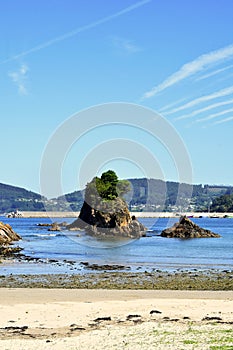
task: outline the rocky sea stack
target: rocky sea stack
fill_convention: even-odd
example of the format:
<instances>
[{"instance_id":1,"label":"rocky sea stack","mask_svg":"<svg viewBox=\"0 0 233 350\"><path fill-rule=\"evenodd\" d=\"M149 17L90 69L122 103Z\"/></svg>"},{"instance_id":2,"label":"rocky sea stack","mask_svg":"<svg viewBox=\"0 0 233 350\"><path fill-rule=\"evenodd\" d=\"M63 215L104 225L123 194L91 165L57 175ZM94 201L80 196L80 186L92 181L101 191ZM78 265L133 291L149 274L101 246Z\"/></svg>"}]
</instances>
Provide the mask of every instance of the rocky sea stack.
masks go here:
<instances>
[{"instance_id":1,"label":"rocky sea stack","mask_svg":"<svg viewBox=\"0 0 233 350\"><path fill-rule=\"evenodd\" d=\"M102 174L101 178L96 177L86 186L84 202L79 215L78 219L71 224L67 226L68 229L73 230L81 229L92 235L102 237L119 237L139 238L145 233L146 229L135 217L131 217L126 203L122 197L130 188L129 182L125 180L118 180L118 178L114 171L110 170Z\"/></svg>"},{"instance_id":2,"label":"rocky sea stack","mask_svg":"<svg viewBox=\"0 0 233 350\"><path fill-rule=\"evenodd\" d=\"M204 229L198 226L185 216L182 216L179 221L179 222L174 224L171 228L168 228L162 231L161 234L162 237L173 238L181 238L185 239L192 238L209 238L213 237L216 238L221 237L220 235L212 232L210 230Z\"/></svg>"}]
</instances>

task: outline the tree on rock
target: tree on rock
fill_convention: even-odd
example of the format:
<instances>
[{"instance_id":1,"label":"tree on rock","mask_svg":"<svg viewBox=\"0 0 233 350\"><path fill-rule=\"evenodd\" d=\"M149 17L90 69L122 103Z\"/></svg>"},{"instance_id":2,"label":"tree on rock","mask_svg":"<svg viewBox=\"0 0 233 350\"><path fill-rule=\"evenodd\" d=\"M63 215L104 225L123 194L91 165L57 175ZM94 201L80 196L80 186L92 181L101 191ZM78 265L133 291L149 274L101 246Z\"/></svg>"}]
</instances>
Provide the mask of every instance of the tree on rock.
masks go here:
<instances>
[{"instance_id":1,"label":"tree on rock","mask_svg":"<svg viewBox=\"0 0 233 350\"><path fill-rule=\"evenodd\" d=\"M86 185L85 197L88 203L93 204L97 204L97 202L101 200L110 201L116 199L117 197L121 197L130 190L130 183L126 180L119 180L116 174L113 170L109 170L101 174L100 178L95 176L92 181Z\"/></svg>"},{"instance_id":2,"label":"tree on rock","mask_svg":"<svg viewBox=\"0 0 233 350\"><path fill-rule=\"evenodd\" d=\"M108 200L112 200L118 197L117 190L116 188L119 181L117 176L115 172L111 170L107 170L109 171L105 172L102 174L100 179L98 178L96 178L96 185L98 192L101 197L102 198Z\"/></svg>"}]
</instances>

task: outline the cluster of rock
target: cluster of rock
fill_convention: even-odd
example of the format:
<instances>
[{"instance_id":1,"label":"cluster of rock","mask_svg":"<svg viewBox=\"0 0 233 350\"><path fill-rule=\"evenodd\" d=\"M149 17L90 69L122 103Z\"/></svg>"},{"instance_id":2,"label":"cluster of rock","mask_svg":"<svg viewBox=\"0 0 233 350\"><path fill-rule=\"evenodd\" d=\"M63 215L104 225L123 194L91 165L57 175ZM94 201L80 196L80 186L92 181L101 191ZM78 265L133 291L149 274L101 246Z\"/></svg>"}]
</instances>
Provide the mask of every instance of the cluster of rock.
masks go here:
<instances>
[{"instance_id":1,"label":"cluster of rock","mask_svg":"<svg viewBox=\"0 0 233 350\"><path fill-rule=\"evenodd\" d=\"M83 266L85 266L85 268L93 270L105 271L116 270L121 270L130 269L130 267L122 265L114 264L108 265L110 264L105 264L101 265L97 264L91 264L88 262L81 262L80 264Z\"/></svg>"},{"instance_id":2,"label":"cluster of rock","mask_svg":"<svg viewBox=\"0 0 233 350\"><path fill-rule=\"evenodd\" d=\"M67 224L66 222L59 223L55 222L51 224L49 229L47 230L50 231L60 231L64 228L66 228Z\"/></svg>"},{"instance_id":3,"label":"cluster of rock","mask_svg":"<svg viewBox=\"0 0 233 350\"><path fill-rule=\"evenodd\" d=\"M11 243L13 241L17 241L21 239L21 238L12 228L9 224L5 224L1 222L0 223L0 245L7 244Z\"/></svg>"},{"instance_id":4,"label":"cluster of rock","mask_svg":"<svg viewBox=\"0 0 233 350\"><path fill-rule=\"evenodd\" d=\"M58 222L55 222L51 223L41 223L37 224L37 226L42 227L48 227L48 231L60 231L64 228L66 228L67 224L67 222L57 223Z\"/></svg>"},{"instance_id":5,"label":"cluster of rock","mask_svg":"<svg viewBox=\"0 0 233 350\"><path fill-rule=\"evenodd\" d=\"M215 238L222 237L218 234L214 233L211 231L200 227L194 223L189 219L185 216L182 216L179 221L179 222L174 224L171 228L168 228L162 231L161 234L162 237L173 238L209 238L213 237Z\"/></svg>"},{"instance_id":6,"label":"cluster of rock","mask_svg":"<svg viewBox=\"0 0 233 350\"><path fill-rule=\"evenodd\" d=\"M79 217L71 224L66 227L70 230L85 230L89 234L96 236L107 237L109 236L118 237L139 238L143 236L146 230L146 228L137 220L135 216L131 217L127 206L125 202L122 198L118 197L113 200L109 201L103 201L99 204L97 208L93 208L91 205L84 201Z\"/></svg>"},{"instance_id":7,"label":"cluster of rock","mask_svg":"<svg viewBox=\"0 0 233 350\"><path fill-rule=\"evenodd\" d=\"M10 256L14 254L19 252L22 249L18 247L17 247L11 248L13 247L9 247L9 243L10 245L13 241L17 241L21 239L21 237L14 231L10 225L0 222L0 256Z\"/></svg>"}]
</instances>

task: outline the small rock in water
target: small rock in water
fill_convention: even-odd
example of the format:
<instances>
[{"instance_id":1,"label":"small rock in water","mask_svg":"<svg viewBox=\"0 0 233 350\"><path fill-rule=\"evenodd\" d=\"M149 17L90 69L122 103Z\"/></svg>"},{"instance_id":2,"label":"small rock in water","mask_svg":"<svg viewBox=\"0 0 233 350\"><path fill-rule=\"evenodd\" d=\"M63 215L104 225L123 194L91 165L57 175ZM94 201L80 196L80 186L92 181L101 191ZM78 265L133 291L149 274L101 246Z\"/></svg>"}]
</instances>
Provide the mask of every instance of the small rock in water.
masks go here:
<instances>
[{"instance_id":1,"label":"small rock in water","mask_svg":"<svg viewBox=\"0 0 233 350\"><path fill-rule=\"evenodd\" d=\"M162 231L161 234L162 237L173 238L181 238L185 239L190 238L212 238L210 237L216 238L221 237L220 235L212 232L210 230L204 229L198 226L185 216L182 216L179 221L179 222L174 224L171 228L168 228Z\"/></svg>"}]
</instances>

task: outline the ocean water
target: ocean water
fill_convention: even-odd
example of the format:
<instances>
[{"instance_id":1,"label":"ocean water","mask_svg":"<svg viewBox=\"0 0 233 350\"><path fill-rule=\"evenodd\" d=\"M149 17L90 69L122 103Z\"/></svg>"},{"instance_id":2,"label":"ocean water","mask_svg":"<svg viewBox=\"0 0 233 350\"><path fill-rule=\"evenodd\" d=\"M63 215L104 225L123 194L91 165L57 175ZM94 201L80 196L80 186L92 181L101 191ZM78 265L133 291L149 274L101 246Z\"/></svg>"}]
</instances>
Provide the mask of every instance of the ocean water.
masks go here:
<instances>
[{"instance_id":1,"label":"ocean water","mask_svg":"<svg viewBox=\"0 0 233 350\"><path fill-rule=\"evenodd\" d=\"M233 270L233 219L202 218L191 219L200 226L220 234L222 238L183 239L169 239L158 236L163 229L174 224L179 219L151 218L141 218L140 221L148 228L147 237L136 240L123 239L114 241L110 240L102 240L86 235L83 231L73 232L66 231L58 232L50 232L47 227L38 226L39 223L64 222L71 222L75 219L24 218L8 219L0 217L0 220L11 225L14 230L21 235L22 240L14 244L23 248L23 254L40 260L26 262L14 260L0 265L0 274L12 274L63 273L81 273L94 272L85 267L81 262L95 263L100 265L107 264L117 264L130 267L131 271L174 270L210 269L227 270Z\"/></svg>"}]
</instances>

